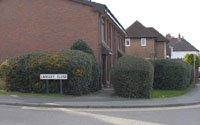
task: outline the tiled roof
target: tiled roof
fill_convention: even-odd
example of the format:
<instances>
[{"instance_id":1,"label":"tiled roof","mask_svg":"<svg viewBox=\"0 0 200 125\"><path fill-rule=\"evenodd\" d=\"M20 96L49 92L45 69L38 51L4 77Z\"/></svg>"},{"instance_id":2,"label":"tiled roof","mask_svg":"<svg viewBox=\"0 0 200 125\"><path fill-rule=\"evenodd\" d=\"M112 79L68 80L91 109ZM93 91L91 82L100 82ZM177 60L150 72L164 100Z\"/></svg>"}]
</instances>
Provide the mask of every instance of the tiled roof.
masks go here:
<instances>
[{"instance_id":1,"label":"tiled roof","mask_svg":"<svg viewBox=\"0 0 200 125\"><path fill-rule=\"evenodd\" d=\"M197 49L187 41L183 38L171 38L169 44L168 45L172 47L173 47L173 51L198 51L199 53L199 50Z\"/></svg>"},{"instance_id":2,"label":"tiled roof","mask_svg":"<svg viewBox=\"0 0 200 125\"><path fill-rule=\"evenodd\" d=\"M157 37L149 30L138 21L137 21L134 23L129 27L127 29L128 36L134 38L138 38L147 37L152 38Z\"/></svg>"},{"instance_id":3,"label":"tiled roof","mask_svg":"<svg viewBox=\"0 0 200 125\"><path fill-rule=\"evenodd\" d=\"M147 28L156 36L156 41L161 42L168 42L170 41L155 29L153 27L149 27L151 28Z\"/></svg>"}]
</instances>

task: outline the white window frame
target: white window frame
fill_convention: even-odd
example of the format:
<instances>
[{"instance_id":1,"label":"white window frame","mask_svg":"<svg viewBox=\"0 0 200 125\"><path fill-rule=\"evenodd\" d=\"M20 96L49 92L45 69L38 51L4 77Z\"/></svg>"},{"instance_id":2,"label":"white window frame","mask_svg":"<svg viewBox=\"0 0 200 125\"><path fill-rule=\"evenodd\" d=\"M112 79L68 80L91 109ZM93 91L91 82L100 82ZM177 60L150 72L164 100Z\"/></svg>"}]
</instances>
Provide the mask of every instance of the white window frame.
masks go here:
<instances>
[{"instance_id":1,"label":"white window frame","mask_svg":"<svg viewBox=\"0 0 200 125\"><path fill-rule=\"evenodd\" d=\"M131 42L130 39L125 39L125 45L126 47L130 47L131 46ZM130 44L127 44L128 43Z\"/></svg>"},{"instance_id":2,"label":"white window frame","mask_svg":"<svg viewBox=\"0 0 200 125\"><path fill-rule=\"evenodd\" d=\"M147 39L145 38L141 38L140 41L142 47L148 46L147 45Z\"/></svg>"}]
</instances>

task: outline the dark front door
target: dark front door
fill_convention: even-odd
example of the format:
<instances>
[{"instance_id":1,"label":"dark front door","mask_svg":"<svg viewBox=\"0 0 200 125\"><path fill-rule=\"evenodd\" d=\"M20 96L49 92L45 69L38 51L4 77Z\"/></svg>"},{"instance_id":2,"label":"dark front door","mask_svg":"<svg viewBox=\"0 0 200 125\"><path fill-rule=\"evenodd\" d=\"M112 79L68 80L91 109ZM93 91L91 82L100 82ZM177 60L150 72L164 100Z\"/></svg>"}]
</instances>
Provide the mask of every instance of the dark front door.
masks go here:
<instances>
[{"instance_id":1,"label":"dark front door","mask_svg":"<svg viewBox=\"0 0 200 125\"><path fill-rule=\"evenodd\" d=\"M107 70L106 63L106 55L102 55L102 74L103 72L102 76L103 86L106 87L106 80L107 82L106 78L107 74L106 76L106 68Z\"/></svg>"},{"instance_id":2,"label":"dark front door","mask_svg":"<svg viewBox=\"0 0 200 125\"><path fill-rule=\"evenodd\" d=\"M110 77L111 63L111 55L102 55L102 71L103 75L102 73L103 85L105 87L110 87Z\"/></svg>"}]
</instances>

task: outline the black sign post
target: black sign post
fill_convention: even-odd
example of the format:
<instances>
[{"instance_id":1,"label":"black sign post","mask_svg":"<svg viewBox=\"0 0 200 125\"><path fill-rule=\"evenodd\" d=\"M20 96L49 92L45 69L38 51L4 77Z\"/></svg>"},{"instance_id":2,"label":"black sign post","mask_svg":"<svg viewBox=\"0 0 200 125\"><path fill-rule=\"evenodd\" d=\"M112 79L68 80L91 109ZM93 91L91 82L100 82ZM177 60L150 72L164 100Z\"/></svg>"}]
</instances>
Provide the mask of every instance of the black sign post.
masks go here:
<instances>
[{"instance_id":1,"label":"black sign post","mask_svg":"<svg viewBox=\"0 0 200 125\"><path fill-rule=\"evenodd\" d=\"M49 80L46 80L46 93L49 93Z\"/></svg>"},{"instance_id":2,"label":"black sign post","mask_svg":"<svg viewBox=\"0 0 200 125\"><path fill-rule=\"evenodd\" d=\"M61 79L60 82L60 94L63 95L63 84Z\"/></svg>"}]
</instances>

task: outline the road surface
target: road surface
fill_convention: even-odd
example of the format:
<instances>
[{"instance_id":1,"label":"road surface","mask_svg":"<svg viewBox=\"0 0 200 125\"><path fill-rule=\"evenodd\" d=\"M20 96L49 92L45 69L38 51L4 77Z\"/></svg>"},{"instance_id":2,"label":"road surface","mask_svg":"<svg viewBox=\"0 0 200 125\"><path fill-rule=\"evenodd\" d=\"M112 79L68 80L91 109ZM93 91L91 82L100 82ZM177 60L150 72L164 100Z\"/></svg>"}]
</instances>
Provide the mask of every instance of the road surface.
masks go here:
<instances>
[{"instance_id":1,"label":"road surface","mask_svg":"<svg viewBox=\"0 0 200 125\"><path fill-rule=\"evenodd\" d=\"M0 106L0 125L200 125L200 105L195 105L193 106L174 107L152 108L145 108L123 109L76 109L54 108L30 107Z\"/></svg>"}]
</instances>

